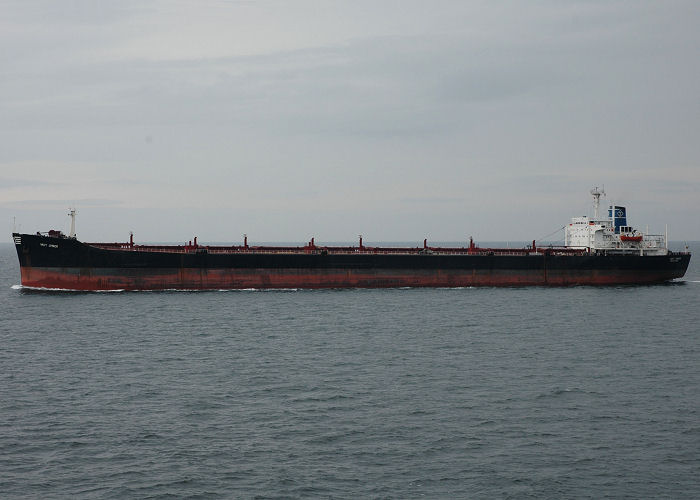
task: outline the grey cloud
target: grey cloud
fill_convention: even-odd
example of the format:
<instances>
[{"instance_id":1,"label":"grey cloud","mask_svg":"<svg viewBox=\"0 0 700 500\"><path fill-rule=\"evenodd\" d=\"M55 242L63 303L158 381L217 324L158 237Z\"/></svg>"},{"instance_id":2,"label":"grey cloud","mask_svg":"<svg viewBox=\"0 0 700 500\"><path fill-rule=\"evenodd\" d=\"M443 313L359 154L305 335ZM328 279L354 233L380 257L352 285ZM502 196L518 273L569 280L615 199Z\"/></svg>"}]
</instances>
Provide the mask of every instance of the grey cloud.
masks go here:
<instances>
[{"instance_id":1,"label":"grey cloud","mask_svg":"<svg viewBox=\"0 0 700 500\"><path fill-rule=\"evenodd\" d=\"M6 206L40 206L45 205L50 206L77 205L75 206L96 207L113 206L121 204L119 200L92 198L83 198L81 199L70 200L60 199L26 199L13 202L7 202L3 204Z\"/></svg>"},{"instance_id":2,"label":"grey cloud","mask_svg":"<svg viewBox=\"0 0 700 500\"><path fill-rule=\"evenodd\" d=\"M545 1L537 4L448 2L428 6L423 2L401 2L402 10L381 2L325 4L324 8L276 19L288 31L356 26L342 39L319 35L312 46L281 36L276 45L244 55L158 53L133 49L134 26L143 31L167 3L94 6L51 14L51 3L16 3L2 22L5 50L0 81L0 166L42 160L36 172L48 182L94 179L96 185L148 186L138 196L172 200L163 210L177 210L177 200L185 196L202 206L201 220L216 220L222 205L232 211L253 200L259 210L235 212L267 228L272 238L287 237L274 232L315 222L333 232L341 219L350 226L393 227L398 239L439 225L446 236L465 212L474 214L497 199L500 207L490 207L479 230L494 232L486 237L498 239L496 217L523 233L527 230L507 216L524 206L538 234L589 207L588 190L596 183L640 203L682 202L688 214L698 207L690 192L700 183L696 131L700 129L698 7L690 1L667 5L649 1L580 2ZM170 17L169 31L152 26L162 44L190 25ZM266 23L285 5L255 3ZM326 202L323 216L298 203ZM65 172L73 162L94 166L79 172ZM356 197L369 205L365 214L351 204ZM237 10L216 11L235 22ZM15 178L5 186L31 188ZM284 224L274 211L286 204ZM147 219L154 231L164 228L152 217ZM344 228L333 234L338 238L356 230ZM684 214L693 230L700 233L700 227ZM418 207L407 215L407 203ZM187 215L192 226L200 219Z\"/></svg>"},{"instance_id":3,"label":"grey cloud","mask_svg":"<svg viewBox=\"0 0 700 500\"><path fill-rule=\"evenodd\" d=\"M59 183L49 181L29 179L13 178L4 178L0 177L0 189L10 189L20 187L36 187L40 186L55 185Z\"/></svg>"}]
</instances>

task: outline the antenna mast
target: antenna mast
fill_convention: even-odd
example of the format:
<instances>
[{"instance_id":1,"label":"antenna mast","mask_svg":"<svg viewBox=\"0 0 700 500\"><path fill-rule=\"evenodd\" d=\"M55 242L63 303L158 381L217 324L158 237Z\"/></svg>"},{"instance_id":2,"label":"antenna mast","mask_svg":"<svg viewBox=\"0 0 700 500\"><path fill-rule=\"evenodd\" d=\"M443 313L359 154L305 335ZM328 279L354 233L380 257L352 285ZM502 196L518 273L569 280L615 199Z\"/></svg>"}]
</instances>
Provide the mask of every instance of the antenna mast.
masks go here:
<instances>
[{"instance_id":1,"label":"antenna mast","mask_svg":"<svg viewBox=\"0 0 700 500\"><path fill-rule=\"evenodd\" d=\"M75 208L69 208L69 212L68 214L71 218L71 225L69 235L70 238L75 238L75 218L76 212Z\"/></svg>"},{"instance_id":2,"label":"antenna mast","mask_svg":"<svg viewBox=\"0 0 700 500\"><path fill-rule=\"evenodd\" d=\"M589 192L594 196L594 220L598 221L599 217L599 207L600 197L601 195L605 196L604 187L601 191L597 186Z\"/></svg>"}]
</instances>

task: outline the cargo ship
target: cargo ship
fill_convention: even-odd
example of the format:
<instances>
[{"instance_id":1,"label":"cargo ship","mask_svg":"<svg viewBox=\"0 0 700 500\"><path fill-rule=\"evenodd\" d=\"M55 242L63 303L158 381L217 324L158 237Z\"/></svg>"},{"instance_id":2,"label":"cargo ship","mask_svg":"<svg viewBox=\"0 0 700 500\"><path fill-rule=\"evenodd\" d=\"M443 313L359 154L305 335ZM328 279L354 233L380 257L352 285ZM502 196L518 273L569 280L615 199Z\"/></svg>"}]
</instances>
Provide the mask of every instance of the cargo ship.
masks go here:
<instances>
[{"instance_id":1,"label":"cargo ship","mask_svg":"<svg viewBox=\"0 0 700 500\"><path fill-rule=\"evenodd\" d=\"M471 238L461 247L430 246L424 239L422 247L389 247L364 245L361 236L357 245L345 246L317 245L312 237L304 246L249 246L246 235L240 246L200 245L195 238L184 245L143 245L134 243L133 233L127 243L87 243L79 241L75 234L75 210L70 210L71 228L68 236L55 229L46 233L26 234L12 233L20 264L21 282L24 287L75 290L169 290L300 288L457 287L490 286L546 286L656 284L683 277L689 264L690 252L669 252L667 236L642 233L627 224L626 207L609 204L606 217L599 217L601 190L596 188L591 191L595 215L575 217L564 228L564 246L538 245L536 240L522 248L481 248Z\"/></svg>"}]
</instances>

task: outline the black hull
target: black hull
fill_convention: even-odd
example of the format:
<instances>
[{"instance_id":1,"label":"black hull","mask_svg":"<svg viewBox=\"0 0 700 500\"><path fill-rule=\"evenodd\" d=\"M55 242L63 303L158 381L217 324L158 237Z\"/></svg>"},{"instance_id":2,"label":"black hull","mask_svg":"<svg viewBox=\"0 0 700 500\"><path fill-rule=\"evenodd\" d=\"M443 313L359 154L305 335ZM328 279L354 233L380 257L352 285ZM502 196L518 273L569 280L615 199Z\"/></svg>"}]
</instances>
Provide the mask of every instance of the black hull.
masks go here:
<instances>
[{"instance_id":1,"label":"black hull","mask_svg":"<svg viewBox=\"0 0 700 500\"><path fill-rule=\"evenodd\" d=\"M517 255L478 253L383 253L379 251L346 252L308 251L268 252L261 250L215 252L205 248L193 248L189 251L159 251L149 247L101 248L69 238L14 234L22 275L22 284L28 286L90 290L109 289L282 288L429 286L601 285L658 283L682 277L685 273L691 256L685 252L651 256L628 255L558 254L547 250Z\"/></svg>"}]
</instances>

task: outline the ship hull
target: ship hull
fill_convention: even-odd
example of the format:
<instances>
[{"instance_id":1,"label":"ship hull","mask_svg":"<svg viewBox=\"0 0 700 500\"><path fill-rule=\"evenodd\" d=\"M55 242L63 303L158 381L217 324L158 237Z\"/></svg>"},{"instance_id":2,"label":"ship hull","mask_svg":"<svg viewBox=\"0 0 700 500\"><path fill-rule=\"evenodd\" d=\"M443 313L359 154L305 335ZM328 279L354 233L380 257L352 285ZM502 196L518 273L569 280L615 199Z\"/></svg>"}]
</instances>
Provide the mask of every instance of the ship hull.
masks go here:
<instances>
[{"instance_id":1,"label":"ship hull","mask_svg":"<svg viewBox=\"0 0 700 500\"><path fill-rule=\"evenodd\" d=\"M130 249L104 249L82 243L74 239L15 234L15 241L20 263L22 285L29 287L80 290L244 289L249 288L338 288L520 286L550 286L648 284L660 283L681 277L685 274L690 258L690 254L648 255L557 255L546 252L517 255L485 254L449 254L431 253L393 254L377 252L338 253L316 252L273 252L255 251L214 253L198 249L188 252L176 252Z\"/></svg>"},{"instance_id":2,"label":"ship hull","mask_svg":"<svg viewBox=\"0 0 700 500\"><path fill-rule=\"evenodd\" d=\"M553 286L642 284L662 283L683 275L661 271L625 271L571 270L545 273L532 270L493 269L489 270L478 269L457 271L383 270L360 271L337 269L310 270L306 269L228 269L168 269L148 270L129 268L32 268L21 269L22 285L29 287L76 290L160 290L175 289L190 290L213 289L312 288L376 288L399 287L462 287L485 286Z\"/></svg>"}]
</instances>

